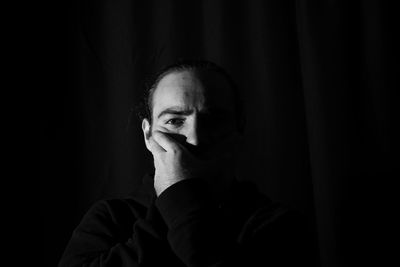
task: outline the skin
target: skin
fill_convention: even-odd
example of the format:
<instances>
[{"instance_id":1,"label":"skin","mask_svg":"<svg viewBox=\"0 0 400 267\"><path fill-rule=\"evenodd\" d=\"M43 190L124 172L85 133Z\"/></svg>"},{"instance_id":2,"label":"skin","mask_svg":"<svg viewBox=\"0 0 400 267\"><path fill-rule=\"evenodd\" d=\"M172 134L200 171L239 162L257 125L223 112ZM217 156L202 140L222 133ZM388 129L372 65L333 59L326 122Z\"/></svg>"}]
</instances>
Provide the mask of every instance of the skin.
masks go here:
<instances>
[{"instance_id":1,"label":"skin","mask_svg":"<svg viewBox=\"0 0 400 267\"><path fill-rule=\"evenodd\" d=\"M233 178L232 168L234 155L241 138L236 129L233 99L231 91L226 81L218 73L208 72L197 73L185 70L171 73L160 80L153 94L152 125L146 118L142 122L142 127L146 147L153 154L155 170L154 185L157 197L166 189L174 184L187 179L205 179L214 195L223 198L229 191Z\"/></svg>"}]
</instances>

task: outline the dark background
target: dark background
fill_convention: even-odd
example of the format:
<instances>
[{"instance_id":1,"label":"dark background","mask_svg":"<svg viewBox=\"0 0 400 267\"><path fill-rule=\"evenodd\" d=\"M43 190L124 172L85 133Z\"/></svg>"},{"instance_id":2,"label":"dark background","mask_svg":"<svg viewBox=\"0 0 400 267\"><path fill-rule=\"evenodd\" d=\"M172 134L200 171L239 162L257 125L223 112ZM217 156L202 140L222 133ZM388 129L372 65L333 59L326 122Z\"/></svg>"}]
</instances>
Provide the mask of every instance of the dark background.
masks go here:
<instances>
[{"instance_id":1,"label":"dark background","mask_svg":"<svg viewBox=\"0 0 400 267\"><path fill-rule=\"evenodd\" d=\"M71 1L61 8L67 15L62 28L48 27L48 36L61 32L61 38L45 44L56 64L48 66L56 74L43 98L41 128L41 206L42 210L44 267L56 265L74 229L90 205L101 198L125 196L133 190L151 163L151 158L144 145L139 121L132 114L132 107L140 102L143 91L142 84L147 75L179 58L203 58L216 62L229 72L242 90L247 110L246 146L237 168L238 179L253 180L265 194L304 213L311 227L315 225L322 266L353 266L374 261L381 264L394 253L389 244L391 237L391 215L396 214L394 181L398 178L398 137L394 130L398 124L397 103L394 92L398 87L399 73L396 10L388 1L214 1L137 1L120 0L116 1Z\"/></svg>"}]
</instances>

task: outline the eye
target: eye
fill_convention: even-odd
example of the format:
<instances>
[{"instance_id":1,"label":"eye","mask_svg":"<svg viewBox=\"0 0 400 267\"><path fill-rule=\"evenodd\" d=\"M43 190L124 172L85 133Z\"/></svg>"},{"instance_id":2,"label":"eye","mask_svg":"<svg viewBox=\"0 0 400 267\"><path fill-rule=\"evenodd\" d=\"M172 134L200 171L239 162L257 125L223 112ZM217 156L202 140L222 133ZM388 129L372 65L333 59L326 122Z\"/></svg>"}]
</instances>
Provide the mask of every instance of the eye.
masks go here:
<instances>
[{"instance_id":1,"label":"eye","mask_svg":"<svg viewBox=\"0 0 400 267\"><path fill-rule=\"evenodd\" d=\"M171 118L173 119L169 119L168 122L167 120L165 124L167 124L171 125L175 127L179 127L182 126L185 120L180 118Z\"/></svg>"}]
</instances>

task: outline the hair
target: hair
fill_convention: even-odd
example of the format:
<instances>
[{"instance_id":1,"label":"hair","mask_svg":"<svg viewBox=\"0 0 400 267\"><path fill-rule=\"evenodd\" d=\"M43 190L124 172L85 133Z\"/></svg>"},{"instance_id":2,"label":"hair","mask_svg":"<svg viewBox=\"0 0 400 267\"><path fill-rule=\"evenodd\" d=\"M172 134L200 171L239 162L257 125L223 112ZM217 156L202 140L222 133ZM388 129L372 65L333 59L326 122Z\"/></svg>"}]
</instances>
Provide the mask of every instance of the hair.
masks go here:
<instances>
[{"instance_id":1,"label":"hair","mask_svg":"<svg viewBox=\"0 0 400 267\"><path fill-rule=\"evenodd\" d=\"M220 74L227 82L231 90L233 97L235 113L235 118L237 129L240 133L244 133L245 119L244 104L240 93L236 84L228 73L221 67L211 61L201 60L180 60L173 64L166 66L149 78L144 84L144 96L141 102L137 108L137 114L140 120L148 119L151 125L152 119L153 99L153 95L160 81L167 75L175 72L190 71L197 73L208 71L214 72Z\"/></svg>"}]
</instances>

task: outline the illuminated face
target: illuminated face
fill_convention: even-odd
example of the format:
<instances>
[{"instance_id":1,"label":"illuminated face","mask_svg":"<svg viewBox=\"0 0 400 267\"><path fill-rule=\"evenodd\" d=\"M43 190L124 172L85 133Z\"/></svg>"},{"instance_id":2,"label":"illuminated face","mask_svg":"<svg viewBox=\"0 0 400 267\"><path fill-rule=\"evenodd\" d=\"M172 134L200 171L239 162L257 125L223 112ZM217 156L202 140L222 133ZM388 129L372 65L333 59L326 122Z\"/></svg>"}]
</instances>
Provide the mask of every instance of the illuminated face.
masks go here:
<instances>
[{"instance_id":1,"label":"illuminated face","mask_svg":"<svg viewBox=\"0 0 400 267\"><path fill-rule=\"evenodd\" d=\"M152 123L151 131L157 130L172 135L185 145L198 147L207 150L207 148L214 145L236 130L235 117L235 110L232 92L226 80L219 74L211 71L198 73L188 70L169 73L160 80L153 95L152 104Z\"/></svg>"}]
</instances>

